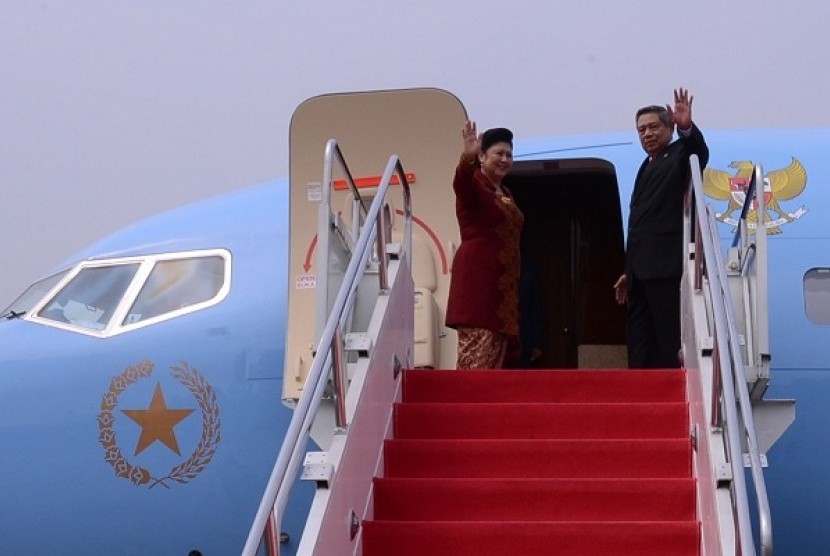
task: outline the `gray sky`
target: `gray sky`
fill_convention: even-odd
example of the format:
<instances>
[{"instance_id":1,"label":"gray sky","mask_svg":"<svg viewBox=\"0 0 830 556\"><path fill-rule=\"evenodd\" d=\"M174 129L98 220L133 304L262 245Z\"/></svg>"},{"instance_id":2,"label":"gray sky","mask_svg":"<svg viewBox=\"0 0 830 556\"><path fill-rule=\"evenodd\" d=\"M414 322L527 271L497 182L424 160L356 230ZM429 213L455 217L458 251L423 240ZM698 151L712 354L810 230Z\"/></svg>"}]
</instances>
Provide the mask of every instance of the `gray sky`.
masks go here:
<instances>
[{"instance_id":1,"label":"gray sky","mask_svg":"<svg viewBox=\"0 0 830 556\"><path fill-rule=\"evenodd\" d=\"M287 174L288 128L293 110L306 98L330 92L411 87L440 87L456 93L482 128L506 124L522 137L632 129L634 109L644 104L669 102L673 86L687 86L695 96L695 120L704 128L830 125L827 70L829 4L822 1L749 0L678 2L663 0L559 0L555 1L431 0L294 1L128 0L0 0L0 219L0 305L4 305L55 264L101 236L148 215L184 203Z\"/></svg>"}]
</instances>

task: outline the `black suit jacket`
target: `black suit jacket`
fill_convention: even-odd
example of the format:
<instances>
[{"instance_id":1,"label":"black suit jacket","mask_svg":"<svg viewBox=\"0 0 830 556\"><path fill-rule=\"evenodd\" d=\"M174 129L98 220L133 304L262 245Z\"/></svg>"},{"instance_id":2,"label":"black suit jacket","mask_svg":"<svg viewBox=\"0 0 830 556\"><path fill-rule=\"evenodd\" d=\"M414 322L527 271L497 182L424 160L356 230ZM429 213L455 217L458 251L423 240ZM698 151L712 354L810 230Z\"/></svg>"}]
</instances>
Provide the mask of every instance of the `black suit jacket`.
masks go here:
<instances>
[{"instance_id":1,"label":"black suit jacket","mask_svg":"<svg viewBox=\"0 0 830 556\"><path fill-rule=\"evenodd\" d=\"M683 199L689 179L689 155L698 154L702 170L708 161L709 152L701 132L694 124L688 137L681 137L650 161L646 157L638 172L630 203L626 260L626 275L630 278L635 277L641 280L664 278L678 278L682 275Z\"/></svg>"}]
</instances>

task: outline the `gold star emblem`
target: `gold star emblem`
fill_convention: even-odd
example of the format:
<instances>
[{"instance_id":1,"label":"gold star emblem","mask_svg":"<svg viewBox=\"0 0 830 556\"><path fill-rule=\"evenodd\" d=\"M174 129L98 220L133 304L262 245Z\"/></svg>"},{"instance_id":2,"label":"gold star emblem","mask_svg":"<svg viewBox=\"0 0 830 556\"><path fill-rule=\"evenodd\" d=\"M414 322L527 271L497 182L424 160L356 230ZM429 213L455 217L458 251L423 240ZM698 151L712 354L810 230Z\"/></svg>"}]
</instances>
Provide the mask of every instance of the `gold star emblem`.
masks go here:
<instances>
[{"instance_id":1,"label":"gold star emblem","mask_svg":"<svg viewBox=\"0 0 830 556\"><path fill-rule=\"evenodd\" d=\"M193 409L168 409L160 383L157 383L149 408L145 410L120 410L143 429L142 430L134 455L137 455L157 440L161 442L177 454L181 455L176 437L173 428L194 411Z\"/></svg>"}]
</instances>

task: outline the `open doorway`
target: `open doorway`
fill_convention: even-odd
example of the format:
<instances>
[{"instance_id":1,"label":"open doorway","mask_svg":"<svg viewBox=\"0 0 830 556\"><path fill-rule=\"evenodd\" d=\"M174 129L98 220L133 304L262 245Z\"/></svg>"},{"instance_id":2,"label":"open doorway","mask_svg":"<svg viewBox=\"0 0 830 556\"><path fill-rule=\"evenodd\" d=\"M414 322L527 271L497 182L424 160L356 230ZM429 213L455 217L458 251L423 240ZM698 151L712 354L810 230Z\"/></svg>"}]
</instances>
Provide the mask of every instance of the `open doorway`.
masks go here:
<instances>
[{"instance_id":1,"label":"open doorway","mask_svg":"<svg viewBox=\"0 0 830 556\"><path fill-rule=\"evenodd\" d=\"M585 158L542 161L517 161L503 184L510 189L525 217L522 241L523 279L522 296L535 310L523 310L524 342L540 343L538 356L530 364L530 368L620 368L626 366L625 345L625 310L615 303L613 285L624 268L624 244L619 192L614 166L605 160ZM529 273L536 275L536 280L527 279Z\"/></svg>"}]
</instances>

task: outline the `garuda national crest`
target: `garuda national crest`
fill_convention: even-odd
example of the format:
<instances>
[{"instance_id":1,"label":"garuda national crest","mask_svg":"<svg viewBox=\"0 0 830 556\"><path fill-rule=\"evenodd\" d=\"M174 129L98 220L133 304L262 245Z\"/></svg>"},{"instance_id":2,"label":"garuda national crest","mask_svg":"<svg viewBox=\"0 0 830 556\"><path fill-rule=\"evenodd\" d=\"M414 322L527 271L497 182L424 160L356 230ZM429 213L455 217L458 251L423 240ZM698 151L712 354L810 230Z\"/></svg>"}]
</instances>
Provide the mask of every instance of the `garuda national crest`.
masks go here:
<instances>
[{"instance_id":1,"label":"garuda national crest","mask_svg":"<svg viewBox=\"0 0 830 556\"><path fill-rule=\"evenodd\" d=\"M793 157L790 165L785 168L767 173L764 181L765 224L769 234L781 234L780 226L798 219L808 211L803 205L793 212L788 212L780 206L780 202L792 200L804 191L807 181L807 173L802 164ZM737 172L733 175L725 171L706 168L703 173L704 191L706 195L715 199L729 201L725 211L715 215L721 221L737 227L739 214L734 214L741 209L752 177L754 164L750 161L734 161L728 166ZM757 204L754 202L746 218L751 229L757 226Z\"/></svg>"}]
</instances>

